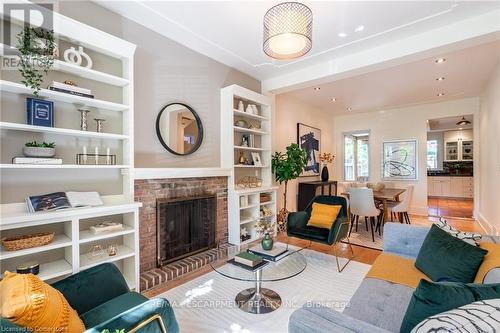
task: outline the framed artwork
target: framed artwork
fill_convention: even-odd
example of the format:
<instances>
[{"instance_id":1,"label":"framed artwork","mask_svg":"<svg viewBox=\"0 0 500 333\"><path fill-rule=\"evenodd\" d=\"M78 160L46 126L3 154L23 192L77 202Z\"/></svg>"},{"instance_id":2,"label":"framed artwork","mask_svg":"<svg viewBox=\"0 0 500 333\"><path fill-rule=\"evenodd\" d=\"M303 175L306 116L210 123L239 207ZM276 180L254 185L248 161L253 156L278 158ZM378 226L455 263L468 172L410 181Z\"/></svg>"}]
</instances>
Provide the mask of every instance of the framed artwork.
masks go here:
<instances>
[{"instance_id":1,"label":"framed artwork","mask_svg":"<svg viewBox=\"0 0 500 333\"><path fill-rule=\"evenodd\" d=\"M260 155L261 154L255 152L251 153L251 154L254 166L260 166L258 167L262 166L261 157L260 159Z\"/></svg>"},{"instance_id":2,"label":"framed artwork","mask_svg":"<svg viewBox=\"0 0 500 333\"><path fill-rule=\"evenodd\" d=\"M418 163L417 156L417 150L418 148L416 139L410 139L406 140L402 140L384 141L382 149L383 156L382 157L382 178L386 180L417 180Z\"/></svg>"},{"instance_id":3,"label":"framed artwork","mask_svg":"<svg viewBox=\"0 0 500 333\"><path fill-rule=\"evenodd\" d=\"M300 148L304 149L307 157L307 162L303 172L302 176L318 176L320 173L320 163L319 159L321 139L321 130L298 122L297 127L297 142Z\"/></svg>"}]
</instances>

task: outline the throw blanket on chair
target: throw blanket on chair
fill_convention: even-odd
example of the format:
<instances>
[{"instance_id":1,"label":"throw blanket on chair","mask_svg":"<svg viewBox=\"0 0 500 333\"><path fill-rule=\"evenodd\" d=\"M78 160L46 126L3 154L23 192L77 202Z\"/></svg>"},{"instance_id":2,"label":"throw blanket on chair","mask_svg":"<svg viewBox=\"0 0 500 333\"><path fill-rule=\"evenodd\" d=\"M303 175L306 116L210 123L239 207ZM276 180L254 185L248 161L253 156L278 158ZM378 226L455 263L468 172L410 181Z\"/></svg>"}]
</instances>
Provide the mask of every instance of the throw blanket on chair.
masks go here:
<instances>
[{"instance_id":1,"label":"throw blanket on chair","mask_svg":"<svg viewBox=\"0 0 500 333\"><path fill-rule=\"evenodd\" d=\"M415 260L409 259L394 255L382 253L375 261L372 266L366 277L384 280L390 282L407 286L415 289L418 285L421 279L432 281L424 274L415 267Z\"/></svg>"}]
</instances>

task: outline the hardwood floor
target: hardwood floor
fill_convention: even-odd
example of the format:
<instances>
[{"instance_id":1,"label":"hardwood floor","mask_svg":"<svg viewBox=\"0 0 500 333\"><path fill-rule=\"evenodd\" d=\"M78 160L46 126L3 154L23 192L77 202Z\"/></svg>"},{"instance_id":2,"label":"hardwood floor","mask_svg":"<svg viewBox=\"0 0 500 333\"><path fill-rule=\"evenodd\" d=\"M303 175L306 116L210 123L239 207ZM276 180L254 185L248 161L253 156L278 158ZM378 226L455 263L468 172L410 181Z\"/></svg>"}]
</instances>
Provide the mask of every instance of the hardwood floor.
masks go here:
<instances>
[{"instance_id":1,"label":"hardwood floor","mask_svg":"<svg viewBox=\"0 0 500 333\"><path fill-rule=\"evenodd\" d=\"M168 283L157 288L143 293L150 298L176 287L211 271L211 267L207 265L206 267ZM309 246L309 249L328 254L333 255L333 247L325 245L313 243L311 244L307 241L289 237L284 234L278 236L277 241L278 241L302 247L306 247ZM381 251L353 245L354 256L353 260L371 265L380 254ZM450 224L456 228L463 231L472 232L484 233L478 222L472 219L454 219L447 219ZM411 221L413 225L429 226L439 218L434 217L430 217L410 215ZM337 251L340 257L346 257L348 252L347 245L342 243L342 244L337 245Z\"/></svg>"},{"instance_id":2,"label":"hardwood floor","mask_svg":"<svg viewBox=\"0 0 500 333\"><path fill-rule=\"evenodd\" d=\"M471 218L473 215L473 200L463 199L432 198L428 198L428 214L432 216L443 216L448 217L467 218Z\"/></svg>"}]
</instances>

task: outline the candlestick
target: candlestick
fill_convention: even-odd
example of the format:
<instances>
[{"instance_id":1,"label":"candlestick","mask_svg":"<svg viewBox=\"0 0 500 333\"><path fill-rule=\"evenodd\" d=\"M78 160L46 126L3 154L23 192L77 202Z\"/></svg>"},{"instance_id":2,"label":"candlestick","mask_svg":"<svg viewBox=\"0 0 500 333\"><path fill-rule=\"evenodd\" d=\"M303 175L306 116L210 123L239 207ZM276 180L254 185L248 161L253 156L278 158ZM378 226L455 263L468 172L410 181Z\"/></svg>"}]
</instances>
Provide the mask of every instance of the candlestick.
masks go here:
<instances>
[{"instance_id":1,"label":"candlestick","mask_svg":"<svg viewBox=\"0 0 500 333\"><path fill-rule=\"evenodd\" d=\"M87 162L87 148L85 144L83 147L83 161L86 162Z\"/></svg>"},{"instance_id":2,"label":"candlestick","mask_svg":"<svg viewBox=\"0 0 500 333\"><path fill-rule=\"evenodd\" d=\"M107 147L106 154L106 164L109 165L110 163L110 149L111 148Z\"/></svg>"},{"instance_id":3,"label":"candlestick","mask_svg":"<svg viewBox=\"0 0 500 333\"><path fill-rule=\"evenodd\" d=\"M97 145L95 148L95 164L98 165L98 161L99 155L98 157L99 152L98 152L99 150Z\"/></svg>"}]
</instances>

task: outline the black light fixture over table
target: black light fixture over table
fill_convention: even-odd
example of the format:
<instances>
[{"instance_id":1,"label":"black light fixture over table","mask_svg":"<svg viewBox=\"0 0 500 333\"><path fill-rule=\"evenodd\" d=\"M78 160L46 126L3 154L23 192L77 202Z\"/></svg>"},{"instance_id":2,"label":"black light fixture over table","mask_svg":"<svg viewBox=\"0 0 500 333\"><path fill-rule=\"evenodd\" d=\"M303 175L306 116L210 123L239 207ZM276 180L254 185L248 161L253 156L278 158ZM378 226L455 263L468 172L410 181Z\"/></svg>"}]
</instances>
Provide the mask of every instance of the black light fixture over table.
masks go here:
<instances>
[{"instance_id":1,"label":"black light fixture over table","mask_svg":"<svg viewBox=\"0 0 500 333\"><path fill-rule=\"evenodd\" d=\"M269 56L276 59L283 60L298 58L309 52L312 46L312 25L313 17L311 9L303 4L296 2L286 2L277 5L269 9L264 16L264 31L263 50Z\"/></svg>"}]
</instances>

